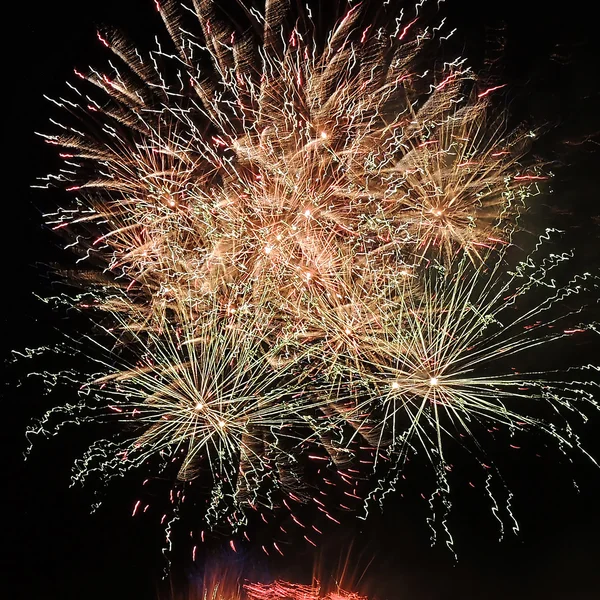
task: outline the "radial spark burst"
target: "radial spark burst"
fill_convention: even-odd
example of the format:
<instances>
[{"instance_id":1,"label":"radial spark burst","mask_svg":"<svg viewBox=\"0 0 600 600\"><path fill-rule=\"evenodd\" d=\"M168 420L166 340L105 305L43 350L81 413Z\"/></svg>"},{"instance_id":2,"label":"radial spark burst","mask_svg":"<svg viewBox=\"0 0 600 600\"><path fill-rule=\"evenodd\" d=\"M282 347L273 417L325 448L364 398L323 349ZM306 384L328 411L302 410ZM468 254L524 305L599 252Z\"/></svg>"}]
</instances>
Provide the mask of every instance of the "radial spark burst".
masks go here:
<instances>
[{"instance_id":1,"label":"radial spark burst","mask_svg":"<svg viewBox=\"0 0 600 600\"><path fill-rule=\"evenodd\" d=\"M561 445L573 447L577 443L569 424L568 414L575 413L586 419L582 412L594 406L598 383L589 377L588 372L598 368L585 363L566 372L553 356L560 356L571 336L597 334L597 323L580 324L587 303L596 303L590 292L597 294L600 279L591 273L575 274L569 271L570 254L553 255L541 239L534 251L514 266L507 262L507 251L495 252L482 264L474 266L466 255L449 265L432 265L414 277L419 280L420 293L407 293L401 288L389 305L381 305L361 336L358 354L347 353L345 359L338 355L335 360L343 381L351 380L360 403L378 407L379 442L408 444L416 439L427 453L433 452L444 463L443 440L447 435L471 434L470 423L477 422L506 425L512 430L534 427L555 437ZM559 424L534 415L550 408L557 418L562 414L563 436Z\"/></svg>"},{"instance_id":2,"label":"radial spark burst","mask_svg":"<svg viewBox=\"0 0 600 600\"><path fill-rule=\"evenodd\" d=\"M54 103L71 113L45 141L61 148L64 167L41 184L69 189L74 201L47 216L50 225L64 234L81 259L63 276L84 292L59 298L92 314L99 326L77 344L94 360L95 372L88 377L66 373L82 387L80 404L53 408L30 433L47 433L46 424L100 420L111 412L122 428L112 439L96 442L77 464L75 479L121 475L140 465L189 484L196 482L209 491L198 509L205 527L242 531L252 510L268 523L268 513L284 507L308 543L320 529L303 524L291 506L308 503L334 522L323 488L344 488L340 511L370 495L363 484L385 456L395 478L409 448L421 450L442 470L447 467L443 439L461 433L479 444L473 422L484 421L516 431L531 426L550 434L564 447L580 445L568 423L561 430L538 406L582 414L595 403L591 364L562 378L549 368L520 368L532 355L595 325L581 325L590 291L597 296L597 279L589 273L568 276L560 287L553 278L569 256L541 253L544 240L524 259L513 245L523 211L545 176L538 165L523 162L532 133L508 130L492 99L499 86L485 88L462 58L430 65L426 53L438 47L441 28L425 24L422 2L399 18L383 9L371 18L364 4L351 6L324 38L308 6L295 15L285 0L267 0L263 12L242 5L243 24L233 24L212 0L193 0L191 7L171 0L157 4L171 42L144 56L116 32L101 32L98 39L115 56L108 73L75 71L80 81ZM170 496L173 506L188 497L181 488ZM274 539L268 549L282 553Z\"/></svg>"}]
</instances>

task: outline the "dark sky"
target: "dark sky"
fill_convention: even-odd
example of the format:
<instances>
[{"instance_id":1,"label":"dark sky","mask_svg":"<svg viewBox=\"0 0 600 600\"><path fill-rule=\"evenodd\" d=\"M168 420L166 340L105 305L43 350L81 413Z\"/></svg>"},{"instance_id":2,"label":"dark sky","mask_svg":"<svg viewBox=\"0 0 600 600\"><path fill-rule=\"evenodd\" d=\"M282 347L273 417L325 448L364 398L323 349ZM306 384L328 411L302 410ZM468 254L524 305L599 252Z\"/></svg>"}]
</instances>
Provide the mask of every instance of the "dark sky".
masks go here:
<instances>
[{"instance_id":1,"label":"dark sky","mask_svg":"<svg viewBox=\"0 0 600 600\"><path fill-rule=\"evenodd\" d=\"M367 523L354 521L331 531L323 561L333 565L353 540L355 554L350 566L373 561L361 587L373 596L400 600L505 598L588 600L600 594L600 471L576 455L572 465L555 452L541 452L534 439L519 455L492 448L493 458L501 465L515 497L513 505L522 530L499 543L489 506L483 494L457 490L451 522L459 563L442 544L430 549L427 512L418 499L419 475L406 487L404 501L397 496L387 503L385 515L374 515ZM4 195L2 327L3 361L13 348L34 347L56 338L53 327L68 327L32 296L49 291L41 263L60 260L59 244L42 228L40 210L60 200L61 196L29 189L35 178L57 166L53 154L32 132L47 130L46 123L57 111L41 95L59 96L74 67L103 66L107 57L95 38L96 25L112 24L143 44L162 31L151 0L57 0L43 3L14 2L11 8L17 14L4 23L3 73L5 141L5 180L11 188ZM42 412L47 401L14 386L23 368L7 367L2 397L4 450L2 531L3 571L0 595L12 599L153 599L163 565L159 551L159 531L149 522L129 518L132 492L125 484L118 487L105 508L89 516L90 493L69 487L70 463L83 444L77 432L38 445L31 460L23 463L24 431L29 420ZM548 160L557 161L552 193L539 211L540 228L559 222L578 243L584 264L598 255L599 227L591 218L600 214L597 198L599 162L597 148L599 125L598 44L592 16L578 3L563 3L559 9L541 0L511 0L493 3L470 0L447 0L449 27L460 27L460 43L476 65L481 59L485 40L502 26L508 42L497 73L510 86L505 101L515 119L526 120L533 126L546 125L546 134L533 150ZM264 576L310 577L315 555L300 545L283 560L257 562L257 558L224 553L224 560L249 561ZM600 418L581 428L585 445L600 458Z\"/></svg>"}]
</instances>

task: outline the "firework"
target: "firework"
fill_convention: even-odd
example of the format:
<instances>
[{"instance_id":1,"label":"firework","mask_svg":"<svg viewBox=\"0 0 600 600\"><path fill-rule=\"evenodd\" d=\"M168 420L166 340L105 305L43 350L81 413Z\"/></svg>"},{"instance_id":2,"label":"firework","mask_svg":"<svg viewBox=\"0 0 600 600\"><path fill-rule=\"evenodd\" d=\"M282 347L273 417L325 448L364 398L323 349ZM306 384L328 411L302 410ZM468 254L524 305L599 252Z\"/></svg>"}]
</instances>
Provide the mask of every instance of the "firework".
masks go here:
<instances>
[{"instance_id":1,"label":"firework","mask_svg":"<svg viewBox=\"0 0 600 600\"><path fill-rule=\"evenodd\" d=\"M361 573L356 570L356 566L362 562L355 557L355 568L351 567L350 560L353 554L353 543L343 555L339 556L337 565L332 564L329 560L327 568L322 558L317 560L313 567L312 581L309 585L294 583L283 580L278 580L268 583L246 582L243 587L247 600L264 600L269 599L292 600L366 600L368 596L353 590L365 587L364 577L369 570L370 562Z\"/></svg>"},{"instance_id":2,"label":"firework","mask_svg":"<svg viewBox=\"0 0 600 600\"><path fill-rule=\"evenodd\" d=\"M389 305L381 307L360 336L358 353L335 357L339 377L362 384L353 388L362 405L378 406L377 428L380 443L385 439L406 442L413 436L418 438L428 453L431 448L444 463L442 441L446 434L470 433L469 422L480 420L508 426L513 431L533 426L557 438L561 444L574 445L559 434L559 426L534 417L538 405L553 406L553 413L559 416L562 410L575 413L597 405L594 399L597 382L588 379L586 371L596 368L591 365L574 366L567 375L559 364L554 371L548 367L554 346L558 354L570 337L598 331L594 323L582 324L579 320L589 299L589 291L598 288L598 278L588 273L574 275L568 269L569 256L550 253L540 241L534 251L515 266L506 263L506 252L495 252L489 261L475 267L465 255L450 266L432 265L417 276L422 293L406 293L401 289ZM559 275L566 279L561 286L558 280ZM570 431L566 417L563 422Z\"/></svg>"},{"instance_id":3,"label":"firework","mask_svg":"<svg viewBox=\"0 0 600 600\"><path fill-rule=\"evenodd\" d=\"M264 17L251 12L251 21L264 31L241 35L219 17L214 3L200 0L194 4L201 30L197 36L184 33L184 15L174 1L161 4L160 10L178 50L176 59L159 50L145 60L117 34L100 34L101 40L123 63L110 74L77 75L105 91L110 103L90 100L87 93L57 102L78 115L87 127L63 125L66 133L45 137L63 149L67 166L57 178L78 196L73 211L60 211L50 223L74 236L82 253L105 265L115 284L129 287L158 314L175 298L200 311L208 296L216 294L225 310L247 302L271 309L275 320L288 303L305 304L316 287L320 296L332 293L341 266L351 263L354 272L364 263L395 267L423 255L432 247L450 257L458 248L476 260L480 247L504 242L532 181L516 161L523 154L525 135L503 131L502 119L488 125L488 97L478 98L475 77L459 60L431 76L419 64L430 34L416 30L409 42L399 20L395 32L369 28L356 40L361 13L355 6L332 31L325 48L319 51L311 41L315 33L287 25L284 2L267 2ZM179 88L168 84L157 61L175 63Z\"/></svg>"},{"instance_id":4,"label":"firework","mask_svg":"<svg viewBox=\"0 0 600 600\"><path fill-rule=\"evenodd\" d=\"M243 583L239 574L233 575L226 569L219 569L209 568L203 577L201 583L197 586L190 586L185 596L180 593L171 592L170 597L204 600L366 600L366 597L354 592L347 591L336 585L329 592L316 580L310 585L305 585L279 580L267 584L250 582Z\"/></svg>"},{"instance_id":5,"label":"firework","mask_svg":"<svg viewBox=\"0 0 600 600\"><path fill-rule=\"evenodd\" d=\"M99 354L91 357L100 370L78 380L83 394L79 406L53 408L30 433L44 432L49 421L97 420L111 414L123 425L119 436L95 443L77 464L75 479L121 475L133 467L152 467L183 482L199 482L209 491L200 511L208 528L244 529L253 510L267 523L265 512L286 507L297 526L306 529L289 505L312 503L333 522L320 487L346 485L345 495L359 501L391 488L409 449L423 451L442 473L450 467L444 455L444 439L460 434L480 445L471 423L505 425L511 432L532 427L550 434L564 447L580 446L569 426L535 413L540 406L583 414L594 402L593 365L580 365L580 383L543 367L524 371L509 362L595 327L577 320L589 299L572 308L571 301L597 289L597 279L588 273L567 276L561 287L554 280L569 256L543 253L543 238L530 255L520 259L513 244L522 213L545 176L539 166L522 164L532 133L507 130L504 117L495 115L489 93L460 58L433 69L423 61L439 30L422 25L419 9L385 27L365 20L360 6L351 7L321 44L309 10L294 24L283 0L268 0L263 14L247 8L248 27L233 26L210 0L194 0L192 9L169 0L158 7L175 49L142 55L116 32L102 32L98 38L120 60L108 74L75 72L84 83L70 86L72 96L53 101L77 117L77 124L60 124L61 133L43 136L60 149L66 166L42 185L59 184L74 194L73 204L47 216L50 226L63 233L88 267L63 273L84 290L70 302L93 313L100 326L88 339ZM376 491L364 491L361 483L377 471ZM103 96L86 91L88 83L101 89ZM378 476L382 457L390 474Z\"/></svg>"},{"instance_id":6,"label":"firework","mask_svg":"<svg viewBox=\"0 0 600 600\"><path fill-rule=\"evenodd\" d=\"M202 577L194 577L184 590L171 579L168 593L160 593L157 598L162 598L196 600L242 600L246 597L243 589L244 581L240 569L230 564L216 564L213 560L203 567Z\"/></svg>"},{"instance_id":7,"label":"firework","mask_svg":"<svg viewBox=\"0 0 600 600\"><path fill-rule=\"evenodd\" d=\"M321 585L317 581L312 585L301 585L278 580L271 584L246 584L244 587L249 600L269 600L273 599L288 600L364 600L367 598L354 592L349 592L339 588L334 591L327 592L321 589Z\"/></svg>"}]
</instances>

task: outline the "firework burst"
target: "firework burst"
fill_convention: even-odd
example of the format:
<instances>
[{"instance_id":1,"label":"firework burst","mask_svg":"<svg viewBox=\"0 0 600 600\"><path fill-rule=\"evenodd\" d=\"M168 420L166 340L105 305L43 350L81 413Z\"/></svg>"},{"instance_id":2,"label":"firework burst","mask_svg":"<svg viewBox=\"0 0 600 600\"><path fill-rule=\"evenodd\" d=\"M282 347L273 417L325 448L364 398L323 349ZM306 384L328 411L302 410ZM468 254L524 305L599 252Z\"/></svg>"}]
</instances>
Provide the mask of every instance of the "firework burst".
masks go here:
<instances>
[{"instance_id":1,"label":"firework burst","mask_svg":"<svg viewBox=\"0 0 600 600\"><path fill-rule=\"evenodd\" d=\"M380 310L361 339L362 357L348 356L345 361L352 375L343 375L344 379L360 380L364 385L356 389L362 403L368 394L383 412L379 419L380 437L406 441L414 436L419 438L425 450L434 449L443 463L442 438L457 431L469 434L469 422L479 420L506 425L513 430L534 426L556 437L561 444L573 445L560 435L558 426L533 417L537 405L552 406L557 416L563 410L576 413L596 404L594 394L597 382L587 380L586 371L594 367L585 364L572 369L566 381L560 380L558 364L554 372L547 367L553 346L559 346L572 336L596 332L596 324L581 324L579 319L589 299L589 290L598 289L598 278L588 273L573 276L565 264L570 256L545 253L546 249L541 242L527 258L512 269L506 262L506 252L494 253L488 263L475 267L466 256L449 266L433 265L419 274L421 294L397 292L393 304ZM556 270L567 278L562 285L558 283ZM583 300L567 303L580 295L588 296ZM584 381L577 381L577 372Z\"/></svg>"},{"instance_id":2,"label":"firework burst","mask_svg":"<svg viewBox=\"0 0 600 600\"><path fill-rule=\"evenodd\" d=\"M539 165L522 165L531 133L507 130L504 117L494 115L490 95L461 58L432 69L422 63L440 28L425 27L417 5L413 17L366 23L362 6L351 7L321 43L309 9L294 24L285 0L268 0L262 13L246 7L247 27L235 26L221 16L215 1L195 0L190 8L171 0L157 5L175 50L158 49L144 57L119 34L103 31L98 38L119 60L108 73L75 71L81 82L55 103L77 117L44 139L60 148L65 167L41 184L65 186L74 196L73 204L47 216L50 226L63 233L88 267L63 273L85 290L70 301L80 309L93 309L99 334L87 338L99 351L100 371L83 380L80 405L52 409L30 433L43 432L48 421L96 420L110 411L123 425L120 437L95 443L77 465L75 479L86 479L90 473L116 474L157 461L162 472L174 465L177 480L206 484L209 500L201 512L208 527L244 528L249 510L269 510L312 501L333 522L319 486L334 486L332 472L349 498L365 499L361 484L385 453L396 475L409 448L420 448L442 470L447 467L443 439L459 432L479 444L471 424L480 420L506 426L512 431L535 426L568 447L579 445L568 424L562 431L529 408L540 405L581 414L594 400L595 383L585 374L597 368L583 364L579 384L539 368L519 373L509 362L595 326L570 323L586 304L570 307L571 301L597 289L597 279L588 273L567 277L562 287L553 280L569 256L540 253L543 242L511 269L520 217L544 176ZM314 461L322 466L305 476Z\"/></svg>"},{"instance_id":3,"label":"firework burst","mask_svg":"<svg viewBox=\"0 0 600 600\"><path fill-rule=\"evenodd\" d=\"M160 313L164 299L183 296L196 308L215 292L225 307L238 297L249 302L269 303L276 313L285 302L302 302L309 286L327 295L342 264L364 261L393 264L424 255L432 247L448 256L460 249L476 260L479 248L504 241L519 211L519 201L530 192L531 182L517 162L525 147L526 135L504 131L501 119L488 125L488 99L476 96L476 79L461 60L430 76L419 64L430 34L416 31L416 39L404 40L399 20L395 33L368 27L358 41L361 10L355 6L333 30L321 52L311 41L315 34L287 25L284 2L267 2L264 17L251 13L254 26L263 25L263 32L240 34L218 18L213 2L194 2L202 33L186 35L181 12L173 1L162 4L160 10L178 50L177 59L159 50L145 61L116 34L100 35L102 41L124 63L111 74L78 74L107 93L109 105L58 100L87 123L86 130L65 125L66 134L45 137L63 148L68 167L57 178L78 195L77 209L61 213L49 223L76 236L83 251L97 257L117 279L132 287ZM167 85L157 60L175 62L179 89ZM200 69L208 61L213 70Z\"/></svg>"}]
</instances>

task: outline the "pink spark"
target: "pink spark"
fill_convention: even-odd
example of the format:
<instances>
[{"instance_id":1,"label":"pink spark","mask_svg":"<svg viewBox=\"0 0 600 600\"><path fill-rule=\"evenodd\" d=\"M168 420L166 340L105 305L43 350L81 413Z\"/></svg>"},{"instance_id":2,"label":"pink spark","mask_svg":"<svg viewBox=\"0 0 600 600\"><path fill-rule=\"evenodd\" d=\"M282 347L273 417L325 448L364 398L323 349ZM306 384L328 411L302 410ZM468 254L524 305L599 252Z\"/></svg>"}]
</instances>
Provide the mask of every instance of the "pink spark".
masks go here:
<instances>
[{"instance_id":1,"label":"pink spark","mask_svg":"<svg viewBox=\"0 0 600 600\"><path fill-rule=\"evenodd\" d=\"M478 93L478 98L482 98L486 96L492 92L502 88L506 87L507 84L503 84L493 87L489 88L479 94Z\"/></svg>"},{"instance_id":2,"label":"pink spark","mask_svg":"<svg viewBox=\"0 0 600 600\"><path fill-rule=\"evenodd\" d=\"M418 19L419 18L415 18L415 19L405 26L405 27L402 32L399 36L398 39L401 40L404 38L407 33L409 29Z\"/></svg>"},{"instance_id":3,"label":"pink spark","mask_svg":"<svg viewBox=\"0 0 600 600\"><path fill-rule=\"evenodd\" d=\"M367 34L372 25L369 25L363 32L362 34L360 43L364 43L366 40Z\"/></svg>"},{"instance_id":4,"label":"pink spark","mask_svg":"<svg viewBox=\"0 0 600 600\"><path fill-rule=\"evenodd\" d=\"M549 178L544 176L529 175L525 175L523 176L516 176L515 175L514 180L545 180Z\"/></svg>"},{"instance_id":5,"label":"pink spark","mask_svg":"<svg viewBox=\"0 0 600 600\"><path fill-rule=\"evenodd\" d=\"M456 77L456 73L452 73L446 77L442 82L435 87L435 89L439 91L440 90L442 89Z\"/></svg>"},{"instance_id":6,"label":"pink spark","mask_svg":"<svg viewBox=\"0 0 600 600\"><path fill-rule=\"evenodd\" d=\"M106 39L101 36L100 32L97 32L97 37L106 48L110 48L110 45Z\"/></svg>"}]
</instances>

